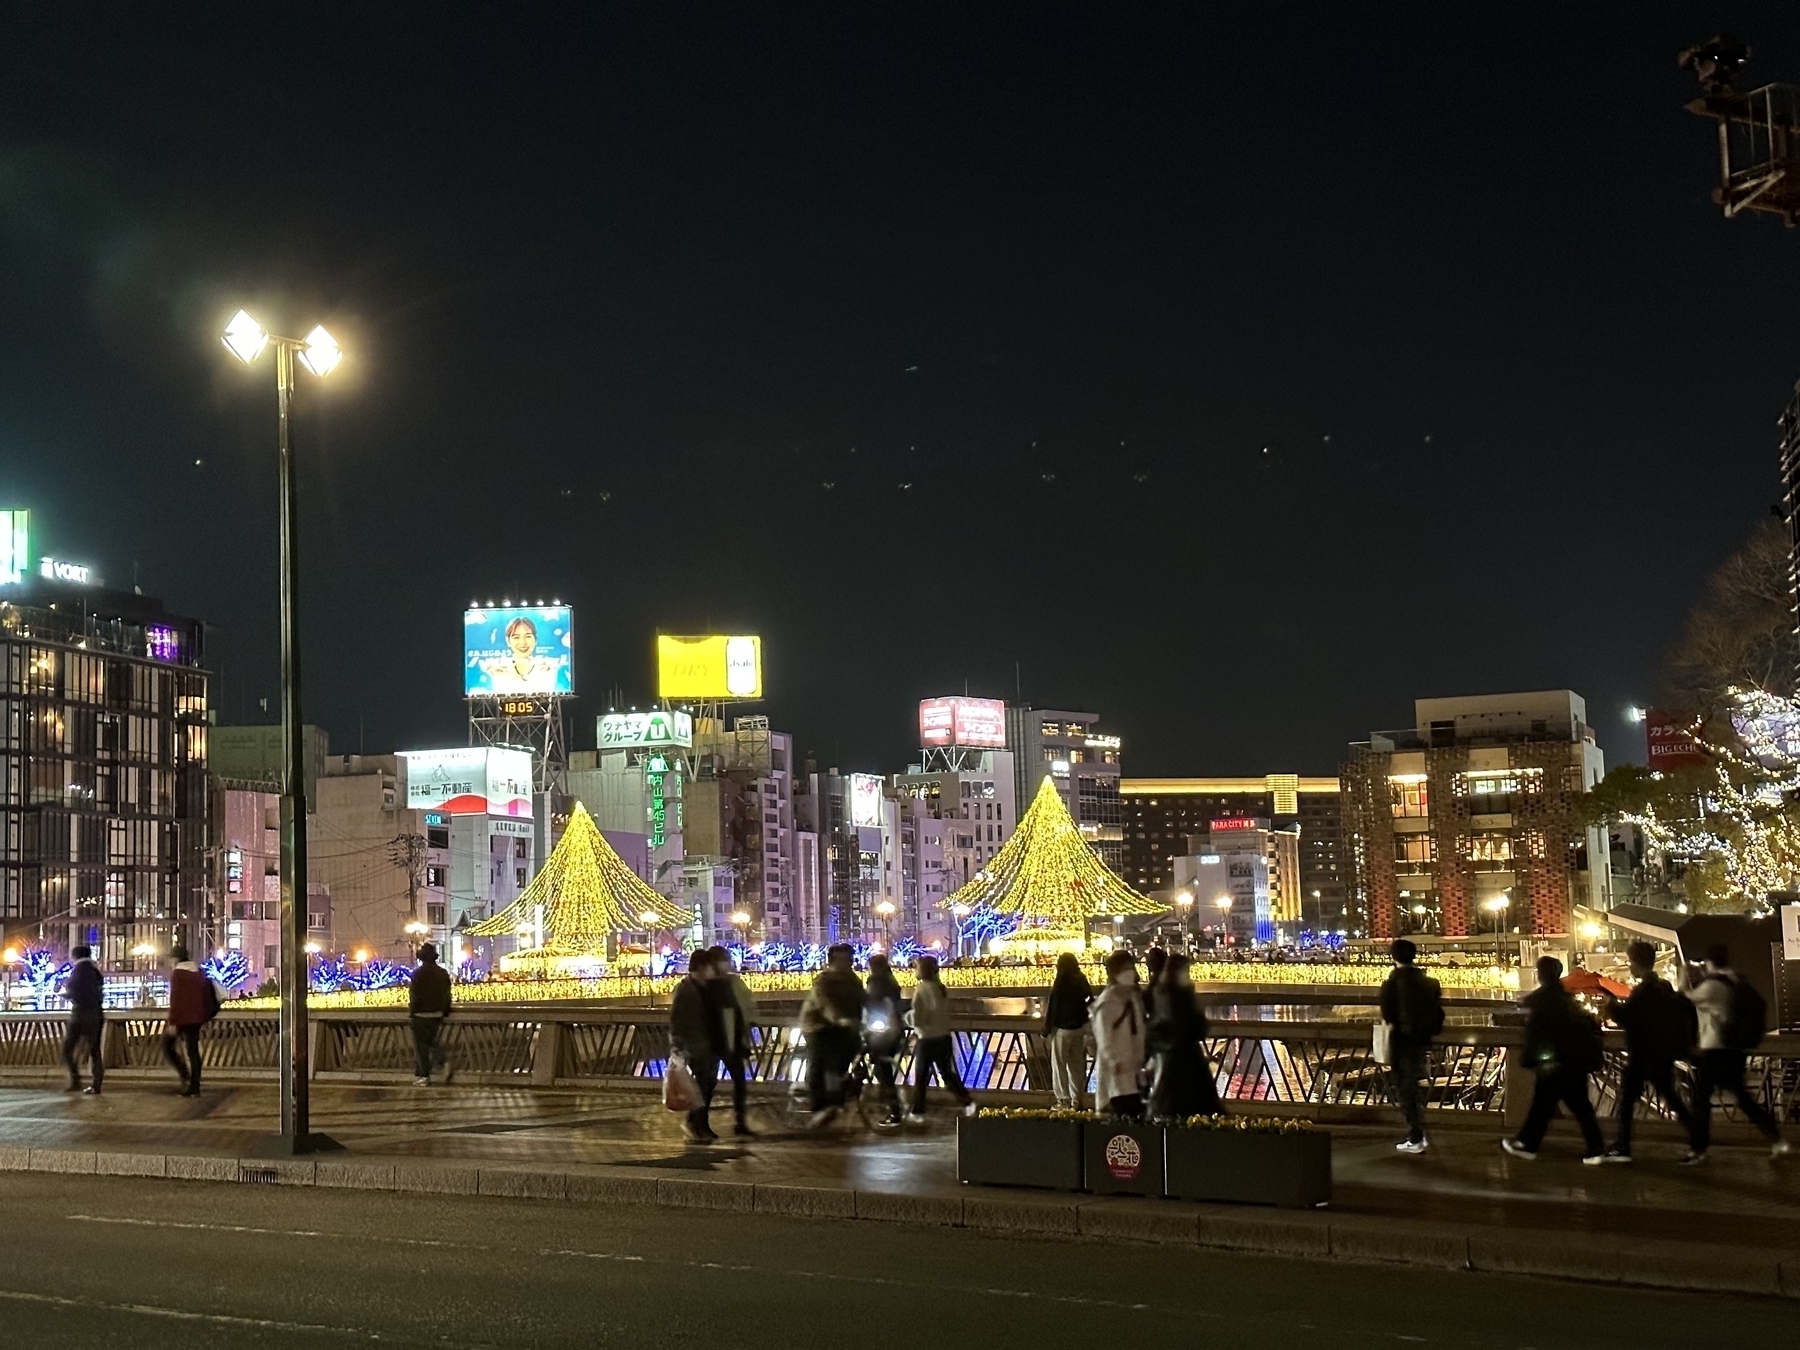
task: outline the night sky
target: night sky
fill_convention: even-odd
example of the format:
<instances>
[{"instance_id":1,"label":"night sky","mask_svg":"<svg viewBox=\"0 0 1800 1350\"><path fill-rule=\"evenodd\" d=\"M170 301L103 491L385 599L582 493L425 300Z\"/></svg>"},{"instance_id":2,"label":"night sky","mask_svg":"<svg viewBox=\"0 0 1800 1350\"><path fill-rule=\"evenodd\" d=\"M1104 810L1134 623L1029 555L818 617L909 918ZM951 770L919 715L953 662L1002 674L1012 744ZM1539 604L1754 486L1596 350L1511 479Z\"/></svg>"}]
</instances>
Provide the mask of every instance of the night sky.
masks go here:
<instances>
[{"instance_id":1,"label":"night sky","mask_svg":"<svg viewBox=\"0 0 1800 1350\"><path fill-rule=\"evenodd\" d=\"M459 611L472 599L560 597L577 605L573 745L588 746L611 689L647 703L655 630L762 632L770 716L824 763L893 772L913 749L916 699L961 690L1096 711L1124 739L1127 774L1331 772L1346 742L1410 720L1413 697L1566 686L1584 693L1609 755L1639 757L1621 707L1652 696L1658 663L1705 578L1777 497L1774 422L1800 368L1800 232L1716 212L1714 130L1681 108L1697 91L1675 51L1728 26L1757 50L1743 84L1800 78L1792 5L1470 6L1025 7L383 6L109 10L20 1L0 21L0 499L35 511L43 546L210 621L221 721L277 707L273 367L239 367L216 336L238 305L290 333L324 321L351 354L338 374L299 389L307 709L343 752L462 742Z\"/></svg>"}]
</instances>

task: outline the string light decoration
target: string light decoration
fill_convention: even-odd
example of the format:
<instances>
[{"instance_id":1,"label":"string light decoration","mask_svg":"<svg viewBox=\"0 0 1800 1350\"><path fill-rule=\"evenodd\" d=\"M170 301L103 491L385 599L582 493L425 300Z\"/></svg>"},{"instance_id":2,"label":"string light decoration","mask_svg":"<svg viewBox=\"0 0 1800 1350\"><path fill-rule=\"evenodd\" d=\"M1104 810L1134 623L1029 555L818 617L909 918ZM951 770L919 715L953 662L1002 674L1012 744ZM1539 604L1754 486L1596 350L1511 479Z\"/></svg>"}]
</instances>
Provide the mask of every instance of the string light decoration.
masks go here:
<instances>
[{"instance_id":1,"label":"string light decoration","mask_svg":"<svg viewBox=\"0 0 1800 1350\"><path fill-rule=\"evenodd\" d=\"M608 960L620 934L683 929L693 925L693 915L674 904L632 871L605 839L582 804L577 802L560 840L540 872L513 903L491 918L469 927L468 935L478 937L529 935L537 943L500 959L503 970L559 972Z\"/></svg>"},{"instance_id":2,"label":"string light decoration","mask_svg":"<svg viewBox=\"0 0 1800 1350\"><path fill-rule=\"evenodd\" d=\"M961 905L976 913L984 908L998 915L1019 915L1021 937L1083 939L1092 920L1164 912L1168 907L1133 890L1100 861L1072 819L1051 778L1046 775L1011 838L978 874L943 902L948 910Z\"/></svg>"}]
</instances>

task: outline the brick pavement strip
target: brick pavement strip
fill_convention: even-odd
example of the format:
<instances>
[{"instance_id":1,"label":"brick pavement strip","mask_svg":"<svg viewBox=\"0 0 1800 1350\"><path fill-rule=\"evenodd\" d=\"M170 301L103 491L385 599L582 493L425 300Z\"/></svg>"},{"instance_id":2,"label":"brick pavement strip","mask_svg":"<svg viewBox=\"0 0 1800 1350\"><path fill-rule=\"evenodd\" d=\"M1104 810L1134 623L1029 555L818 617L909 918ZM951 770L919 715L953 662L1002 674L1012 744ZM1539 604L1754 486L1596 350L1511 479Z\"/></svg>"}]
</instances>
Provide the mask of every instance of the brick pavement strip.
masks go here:
<instances>
[{"instance_id":1,"label":"brick pavement strip","mask_svg":"<svg viewBox=\"0 0 1800 1350\"><path fill-rule=\"evenodd\" d=\"M1128 1198L1099 1198L972 1187L959 1194L892 1192L636 1174L624 1169L565 1171L416 1160L252 1159L197 1155L0 1147L0 1170L152 1177L186 1180L536 1199L603 1205L624 1204L974 1228L994 1232L1130 1240L1312 1258L1381 1262L1686 1290L1800 1297L1800 1251L1626 1238L1599 1234L1454 1225L1385 1217L1273 1211Z\"/></svg>"}]
</instances>

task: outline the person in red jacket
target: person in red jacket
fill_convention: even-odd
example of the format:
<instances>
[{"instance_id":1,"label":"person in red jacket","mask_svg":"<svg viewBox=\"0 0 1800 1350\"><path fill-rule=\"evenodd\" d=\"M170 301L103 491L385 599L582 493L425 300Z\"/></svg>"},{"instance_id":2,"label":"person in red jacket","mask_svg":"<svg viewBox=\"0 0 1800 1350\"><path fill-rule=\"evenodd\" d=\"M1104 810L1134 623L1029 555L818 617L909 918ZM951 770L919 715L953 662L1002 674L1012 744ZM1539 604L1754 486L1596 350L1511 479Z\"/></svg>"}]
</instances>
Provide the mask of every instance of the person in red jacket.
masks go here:
<instances>
[{"instance_id":1,"label":"person in red jacket","mask_svg":"<svg viewBox=\"0 0 1800 1350\"><path fill-rule=\"evenodd\" d=\"M175 962L170 978L169 1016L161 1040L164 1055L182 1077L182 1096L199 1096L202 1064L199 1036L201 1027L218 1013L220 1000L212 984L193 962L185 945L177 944L171 952ZM185 1043L186 1063L176 1050L177 1038Z\"/></svg>"}]
</instances>

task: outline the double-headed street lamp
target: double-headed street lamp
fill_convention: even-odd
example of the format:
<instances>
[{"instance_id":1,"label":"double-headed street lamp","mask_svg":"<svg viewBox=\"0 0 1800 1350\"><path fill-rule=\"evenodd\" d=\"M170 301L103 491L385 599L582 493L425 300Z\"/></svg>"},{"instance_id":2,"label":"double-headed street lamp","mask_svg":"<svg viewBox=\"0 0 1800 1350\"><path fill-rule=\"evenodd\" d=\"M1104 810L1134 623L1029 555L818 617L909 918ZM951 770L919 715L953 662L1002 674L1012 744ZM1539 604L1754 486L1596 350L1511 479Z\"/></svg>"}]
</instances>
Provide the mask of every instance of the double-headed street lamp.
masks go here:
<instances>
[{"instance_id":1,"label":"double-headed street lamp","mask_svg":"<svg viewBox=\"0 0 1800 1350\"><path fill-rule=\"evenodd\" d=\"M316 325L303 340L270 334L245 311L237 311L221 336L227 349L248 365L270 345L275 351L277 396L280 516L280 634L283 736L280 853L280 1134L258 1146L264 1153L304 1153L337 1146L333 1140L310 1131L307 996L308 989L305 819L300 666L297 627L297 488L290 429L290 401L296 360L315 376L325 377L340 363L342 352L325 327Z\"/></svg>"}]
</instances>

